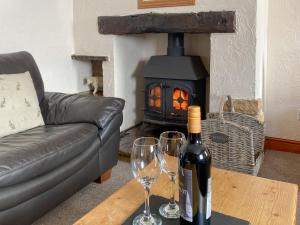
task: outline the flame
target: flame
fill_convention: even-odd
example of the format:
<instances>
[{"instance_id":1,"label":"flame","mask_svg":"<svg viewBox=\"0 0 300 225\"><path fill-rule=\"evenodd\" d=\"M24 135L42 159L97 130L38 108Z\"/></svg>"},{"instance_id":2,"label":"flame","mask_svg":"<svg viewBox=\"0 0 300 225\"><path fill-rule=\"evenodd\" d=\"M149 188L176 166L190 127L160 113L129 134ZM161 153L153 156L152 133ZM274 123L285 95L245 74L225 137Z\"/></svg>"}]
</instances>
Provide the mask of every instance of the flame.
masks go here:
<instances>
[{"instance_id":1,"label":"flame","mask_svg":"<svg viewBox=\"0 0 300 225\"><path fill-rule=\"evenodd\" d=\"M149 98L149 103L148 101L149 106L154 107L160 108L161 106L161 87L158 85L154 87L149 90L150 97ZM155 98L152 97L156 96L155 97Z\"/></svg>"},{"instance_id":2,"label":"flame","mask_svg":"<svg viewBox=\"0 0 300 225\"><path fill-rule=\"evenodd\" d=\"M149 99L149 104L152 108L154 105L154 100L150 98Z\"/></svg>"},{"instance_id":3,"label":"flame","mask_svg":"<svg viewBox=\"0 0 300 225\"><path fill-rule=\"evenodd\" d=\"M178 88L175 88L173 91L173 108L176 110L184 110L184 111L188 110L188 102L189 96L188 92L185 91ZM180 105L179 99L181 98L182 103Z\"/></svg>"},{"instance_id":4,"label":"flame","mask_svg":"<svg viewBox=\"0 0 300 225\"><path fill-rule=\"evenodd\" d=\"M161 90L160 86L156 86L154 89L155 96L159 98L161 97Z\"/></svg>"},{"instance_id":5,"label":"flame","mask_svg":"<svg viewBox=\"0 0 300 225\"><path fill-rule=\"evenodd\" d=\"M180 91L181 93L180 89L176 88L175 88L173 92L173 99L176 100L180 97Z\"/></svg>"},{"instance_id":6,"label":"flame","mask_svg":"<svg viewBox=\"0 0 300 225\"><path fill-rule=\"evenodd\" d=\"M154 96L154 89L152 87L149 92L150 92L150 96Z\"/></svg>"},{"instance_id":7,"label":"flame","mask_svg":"<svg viewBox=\"0 0 300 225\"><path fill-rule=\"evenodd\" d=\"M160 98L156 100L155 103L155 107L160 108L161 106L161 102Z\"/></svg>"},{"instance_id":8,"label":"flame","mask_svg":"<svg viewBox=\"0 0 300 225\"><path fill-rule=\"evenodd\" d=\"M187 101L183 101L181 105L182 110L186 110L184 111L188 110L188 102Z\"/></svg>"},{"instance_id":9,"label":"flame","mask_svg":"<svg viewBox=\"0 0 300 225\"><path fill-rule=\"evenodd\" d=\"M173 91L173 108L176 110L182 110L187 111L188 109L189 104L188 103L189 97L189 93L179 88L175 88ZM149 90L149 98L148 103L150 107L162 108L161 107L161 87L158 85Z\"/></svg>"},{"instance_id":10,"label":"flame","mask_svg":"<svg viewBox=\"0 0 300 225\"><path fill-rule=\"evenodd\" d=\"M188 100L189 94L186 92L182 90L181 93L181 98L186 101Z\"/></svg>"},{"instance_id":11,"label":"flame","mask_svg":"<svg viewBox=\"0 0 300 225\"><path fill-rule=\"evenodd\" d=\"M180 108L180 103L178 101L174 100L173 103L173 108L177 110L180 110L181 106Z\"/></svg>"}]
</instances>

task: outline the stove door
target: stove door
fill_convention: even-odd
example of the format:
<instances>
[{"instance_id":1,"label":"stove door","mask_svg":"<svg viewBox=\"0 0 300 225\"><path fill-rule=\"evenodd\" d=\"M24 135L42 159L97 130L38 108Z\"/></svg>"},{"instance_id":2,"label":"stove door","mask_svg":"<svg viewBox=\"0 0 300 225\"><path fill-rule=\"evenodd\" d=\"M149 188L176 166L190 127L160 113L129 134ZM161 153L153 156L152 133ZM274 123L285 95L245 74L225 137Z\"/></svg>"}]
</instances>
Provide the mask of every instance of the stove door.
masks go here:
<instances>
[{"instance_id":1,"label":"stove door","mask_svg":"<svg viewBox=\"0 0 300 225\"><path fill-rule=\"evenodd\" d=\"M176 120L181 120L185 121L187 120L187 116L188 106L192 104L193 85L190 85L190 82L184 81L180 81L176 80L178 81L167 81L166 84L166 117L167 119Z\"/></svg>"},{"instance_id":2,"label":"stove door","mask_svg":"<svg viewBox=\"0 0 300 225\"><path fill-rule=\"evenodd\" d=\"M163 89L164 85L163 81L159 80L152 80L151 82L147 82L145 85L145 114L149 116L159 117L160 118L165 118L164 111L165 106L163 100L165 95L165 91Z\"/></svg>"}]
</instances>

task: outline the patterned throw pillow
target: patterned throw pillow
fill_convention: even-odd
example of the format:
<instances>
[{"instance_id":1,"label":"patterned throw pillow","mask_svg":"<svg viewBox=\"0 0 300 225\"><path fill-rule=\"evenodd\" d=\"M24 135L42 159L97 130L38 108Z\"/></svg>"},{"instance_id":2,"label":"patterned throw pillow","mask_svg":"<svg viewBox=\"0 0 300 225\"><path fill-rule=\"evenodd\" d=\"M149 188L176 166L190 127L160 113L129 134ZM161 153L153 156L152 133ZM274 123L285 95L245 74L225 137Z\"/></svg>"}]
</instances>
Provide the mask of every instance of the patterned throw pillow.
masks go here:
<instances>
[{"instance_id":1,"label":"patterned throw pillow","mask_svg":"<svg viewBox=\"0 0 300 225\"><path fill-rule=\"evenodd\" d=\"M31 77L29 71L24 73L16 74L0 74L0 137L1 137L16 133L36 127L44 125L44 123L41 112L35 88Z\"/></svg>"}]
</instances>

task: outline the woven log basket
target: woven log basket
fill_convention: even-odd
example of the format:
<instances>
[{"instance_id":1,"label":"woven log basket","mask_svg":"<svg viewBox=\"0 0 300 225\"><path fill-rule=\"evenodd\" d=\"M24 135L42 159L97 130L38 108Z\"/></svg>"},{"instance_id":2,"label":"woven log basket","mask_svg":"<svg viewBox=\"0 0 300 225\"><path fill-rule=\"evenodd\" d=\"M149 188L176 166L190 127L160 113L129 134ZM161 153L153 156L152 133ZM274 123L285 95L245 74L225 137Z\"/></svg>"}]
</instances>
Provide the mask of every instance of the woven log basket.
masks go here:
<instances>
[{"instance_id":1,"label":"woven log basket","mask_svg":"<svg viewBox=\"0 0 300 225\"><path fill-rule=\"evenodd\" d=\"M202 121L202 139L209 149L212 155L212 164L216 167L235 171L254 175L256 176L263 161L264 155L264 126L257 118L244 114L235 112L233 106L231 97L227 95L230 105L230 112L223 112L223 107L226 100L225 96L221 104L219 113L207 113L207 120Z\"/></svg>"}]
</instances>

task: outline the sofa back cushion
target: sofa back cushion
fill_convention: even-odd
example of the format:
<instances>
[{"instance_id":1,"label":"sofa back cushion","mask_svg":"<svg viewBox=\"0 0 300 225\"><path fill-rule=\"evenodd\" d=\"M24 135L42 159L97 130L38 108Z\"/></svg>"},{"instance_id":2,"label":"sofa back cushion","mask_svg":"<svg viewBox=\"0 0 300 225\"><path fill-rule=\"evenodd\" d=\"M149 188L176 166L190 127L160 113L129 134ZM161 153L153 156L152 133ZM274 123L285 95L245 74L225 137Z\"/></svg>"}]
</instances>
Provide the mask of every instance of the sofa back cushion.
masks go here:
<instances>
[{"instance_id":1,"label":"sofa back cushion","mask_svg":"<svg viewBox=\"0 0 300 225\"><path fill-rule=\"evenodd\" d=\"M34 59L30 53L23 51L22 52L18 52L5 54L0 54L0 74L12 74L25 73L23 72L29 71L35 87L40 105L44 97L44 86L40 72L36 64Z\"/></svg>"},{"instance_id":2,"label":"sofa back cushion","mask_svg":"<svg viewBox=\"0 0 300 225\"><path fill-rule=\"evenodd\" d=\"M1 137L16 133L36 127L44 125L43 119L37 96L31 76L29 72L17 74L0 74L0 137Z\"/></svg>"}]
</instances>

